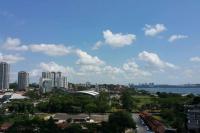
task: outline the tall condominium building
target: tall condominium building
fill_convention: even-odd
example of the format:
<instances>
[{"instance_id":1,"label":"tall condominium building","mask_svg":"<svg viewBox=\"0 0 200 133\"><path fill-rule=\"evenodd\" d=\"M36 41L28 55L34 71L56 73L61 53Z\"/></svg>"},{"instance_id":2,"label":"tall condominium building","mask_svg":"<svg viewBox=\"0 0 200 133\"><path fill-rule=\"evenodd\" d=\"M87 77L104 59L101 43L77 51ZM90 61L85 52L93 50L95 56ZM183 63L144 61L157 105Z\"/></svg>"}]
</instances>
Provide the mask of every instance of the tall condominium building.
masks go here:
<instances>
[{"instance_id":1,"label":"tall condominium building","mask_svg":"<svg viewBox=\"0 0 200 133\"><path fill-rule=\"evenodd\" d=\"M42 77L40 79L40 88L43 93L51 91L54 88L63 88L67 89L68 87L67 78L62 76L62 73L60 72L42 72Z\"/></svg>"},{"instance_id":2,"label":"tall condominium building","mask_svg":"<svg viewBox=\"0 0 200 133\"><path fill-rule=\"evenodd\" d=\"M51 72L42 72L42 78L51 78Z\"/></svg>"},{"instance_id":3,"label":"tall condominium building","mask_svg":"<svg viewBox=\"0 0 200 133\"><path fill-rule=\"evenodd\" d=\"M52 84L52 79L46 78L40 78L39 87L40 87L40 91L43 93L49 92L53 89Z\"/></svg>"},{"instance_id":4,"label":"tall condominium building","mask_svg":"<svg viewBox=\"0 0 200 133\"><path fill-rule=\"evenodd\" d=\"M18 74L18 90L26 90L29 85L29 73L28 73L24 71L20 71Z\"/></svg>"},{"instance_id":5,"label":"tall condominium building","mask_svg":"<svg viewBox=\"0 0 200 133\"><path fill-rule=\"evenodd\" d=\"M58 77L57 80L57 87L59 88L63 88L68 89L68 86L67 77L61 76L63 77Z\"/></svg>"},{"instance_id":6,"label":"tall condominium building","mask_svg":"<svg viewBox=\"0 0 200 133\"><path fill-rule=\"evenodd\" d=\"M9 80L10 68L9 64L5 62L1 62L0 65L0 90L9 89Z\"/></svg>"}]
</instances>

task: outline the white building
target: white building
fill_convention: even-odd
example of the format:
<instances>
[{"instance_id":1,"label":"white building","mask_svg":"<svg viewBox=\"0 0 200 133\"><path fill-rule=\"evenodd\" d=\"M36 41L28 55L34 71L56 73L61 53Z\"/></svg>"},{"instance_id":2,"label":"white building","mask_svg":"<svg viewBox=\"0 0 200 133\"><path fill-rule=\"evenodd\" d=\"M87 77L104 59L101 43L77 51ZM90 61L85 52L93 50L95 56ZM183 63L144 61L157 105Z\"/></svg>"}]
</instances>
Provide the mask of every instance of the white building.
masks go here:
<instances>
[{"instance_id":1,"label":"white building","mask_svg":"<svg viewBox=\"0 0 200 133\"><path fill-rule=\"evenodd\" d=\"M57 88L68 89L68 86L67 77L63 77L61 72L42 72L42 77L40 79L40 88L42 91L44 93L52 91L52 89Z\"/></svg>"},{"instance_id":2,"label":"white building","mask_svg":"<svg viewBox=\"0 0 200 133\"><path fill-rule=\"evenodd\" d=\"M52 86L52 80L48 78L40 78L39 86L42 93L44 93L52 91L53 87Z\"/></svg>"},{"instance_id":3,"label":"white building","mask_svg":"<svg viewBox=\"0 0 200 133\"><path fill-rule=\"evenodd\" d=\"M57 78L57 87L59 88L63 88L68 89L68 86L67 77L63 77L65 76Z\"/></svg>"}]
</instances>

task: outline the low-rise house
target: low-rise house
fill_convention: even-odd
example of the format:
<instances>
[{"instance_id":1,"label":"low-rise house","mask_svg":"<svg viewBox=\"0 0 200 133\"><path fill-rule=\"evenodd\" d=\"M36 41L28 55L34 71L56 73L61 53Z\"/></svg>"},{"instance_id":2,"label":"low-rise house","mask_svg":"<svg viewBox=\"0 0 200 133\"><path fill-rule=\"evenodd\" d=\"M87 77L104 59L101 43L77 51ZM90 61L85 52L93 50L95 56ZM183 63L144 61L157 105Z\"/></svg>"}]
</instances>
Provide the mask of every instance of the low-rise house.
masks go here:
<instances>
[{"instance_id":1,"label":"low-rise house","mask_svg":"<svg viewBox=\"0 0 200 133\"><path fill-rule=\"evenodd\" d=\"M77 115L73 114L60 113L56 113L53 117L54 121L55 119L56 124L68 122L69 123L83 123L92 122L92 121L89 116L90 115L84 114L75 114Z\"/></svg>"},{"instance_id":2,"label":"low-rise house","mask_svg":"<svg viewBox=\"0 0 200 133\"><path fill-rule=\"evenodd\" d=\"M176 133L176 129L168 128L160 121L156 119L153 117L152 116L152 115L146 112L141 112L139 115L141 118L145 123L148 127L150 127L151 130L157 133Z\"/></svg>"},{"instance_id":3,"label":"low-rise house","mask_svg":"<svg viewBox=\"0 0 200 133\"><path fill-rule=\"evenodd\" d=\"M0 95L0 102L4 102L12 100L18 100L22 99L26 99L29 97L23 96L23 95L19 93L7 92L5 93Z\"/></svg>"}]
</instances>

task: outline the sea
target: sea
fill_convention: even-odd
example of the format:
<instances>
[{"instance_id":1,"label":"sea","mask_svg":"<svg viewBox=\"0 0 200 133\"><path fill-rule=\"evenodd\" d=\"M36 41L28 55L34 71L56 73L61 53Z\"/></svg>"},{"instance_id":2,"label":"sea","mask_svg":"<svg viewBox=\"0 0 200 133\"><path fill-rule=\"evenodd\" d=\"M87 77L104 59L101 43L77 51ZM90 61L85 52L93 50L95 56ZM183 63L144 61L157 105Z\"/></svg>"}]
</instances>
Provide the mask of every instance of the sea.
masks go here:
<instances>
[{"instance_id":1,"label":"sea","mask_svg":"<svg viewBox=\"0 0 200 133\"><path fill-rule=\"evenodd\" d=\"M200 88L172 88L174 87L170 88L161 88L157 87L153 88L154 87L150 88L136 88L139 90L143 90L153 93L159 92L174 93L185 94L189 94L200 95Z\"/></svg>"}]
</instances>

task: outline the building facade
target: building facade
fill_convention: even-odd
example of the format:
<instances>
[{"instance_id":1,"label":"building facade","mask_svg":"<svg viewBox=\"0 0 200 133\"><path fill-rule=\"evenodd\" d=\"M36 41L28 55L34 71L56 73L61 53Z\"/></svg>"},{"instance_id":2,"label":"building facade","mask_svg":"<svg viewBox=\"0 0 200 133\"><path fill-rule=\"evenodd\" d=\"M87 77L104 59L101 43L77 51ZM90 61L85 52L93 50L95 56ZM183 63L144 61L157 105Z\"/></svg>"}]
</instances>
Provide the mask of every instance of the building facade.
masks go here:
<instances>
[{"instance_id":1,"label":"building facade","mask_svg":"<svg viewBox=\"0 0 200 133\"><path fill-rule=\"evenodd\" d=\"M43 93L50 92L52 89L57 88L67 89L68 87L67 77L62 76L62 73L60 72L42 72L42 77L40 79L40 88Z\"/></svg>"},{"instance_id":2,"label":"building facade","mask_svg":"<svg viewBox=\"0 0 200 133\"><path fill-rule=\"evenodd\" d=\"M10 69L10 65L9 64L5 62L1 62L0 65L0 90L10 89L9 88L9 79Z\"/></svg>"},{"instance_id":3,"label":"building facade","mask_svg":"<svg viewBox=\"0 0 200 133\"><path fill-rule=\"evenodd\" d=\"M200 104L198 105L186 105L187 122L187 127L189 131L198 132L200 132Z\"/></svg>"},{"instance_id":4,"label":"building facade","mask_svg":"<svg viewBox=\"0 0 200 133\"><path fill-rule=\"evenodd\" d=\"M27 90L27 89L29 86L29 73L28 73L24 71L20 71L18 74L18 90Z\"/></svg>"},{"instance_id":5,"label":"building facade","mask_svg":"<svg viewBox=\"0 0 200 133\"><path fill-rule=\"evenodd\" d=\"M61 76L63 77L58 77L57 80L57 87L59 88L63 88L68 89L68 86L67 77Z\"/></svg>"}]
</instances>

